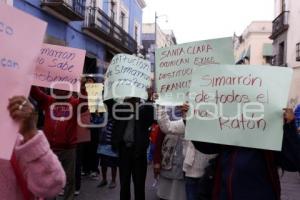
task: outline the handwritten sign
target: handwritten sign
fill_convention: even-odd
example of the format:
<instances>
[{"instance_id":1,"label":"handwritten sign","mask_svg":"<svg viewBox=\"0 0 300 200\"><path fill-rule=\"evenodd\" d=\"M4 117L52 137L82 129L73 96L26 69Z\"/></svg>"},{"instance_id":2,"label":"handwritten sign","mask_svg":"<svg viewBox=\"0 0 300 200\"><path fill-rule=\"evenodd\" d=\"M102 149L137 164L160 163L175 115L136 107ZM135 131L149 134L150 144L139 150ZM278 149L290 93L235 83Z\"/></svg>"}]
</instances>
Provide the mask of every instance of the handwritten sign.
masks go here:
<instances>
[{"instance_id":1,"label":"handwritten sign","mask_svg":"<svg viewBox=\"0 0 300 200\"><path fill-rule=\"evenodd\" d=\"M291 108L295 109L300 103L300 68L293 68L293 76L291 85L290 90L288 103L288 107Z\"/></svg>"},{"instance_id":2,"label":"handwritten sign","mask_svg":"<svg viewBox=\"0 0 300 200\"><path fill-rule=\"evenodd\" d=\"M196 68L204 65L213 64L234 64L233 45L232 38L219 38L221 39L216 39L183 44L160 49L156 50L156 68L155 72L157 93L159 94L158 104L169 105L182 105L186 100L191 83L193 71Z\"/></svg>"},{"instance_id":3,"label":"handwritten sign","mask_svg":"<svg viewBox=\"0 0 300 200\"><path fill-rule=\"evenodd\" d=\"M150 62L132 55L124 54L118 54L113 58L106 74L104 96L104 100L113 99L111 98L118 99L123 99L127 97L136 97L144 99L147 99L148 95L147 92L147 88L149 88L151 84L151 69Z\"/></svg>"},{"instance_id":4,"label":"handwritten sign","mask_svg":"<svg viewBox=\"0 0 300 200\"><path fill-rule=\"evenodd\" d=\"M0 81L0 88L1 92L0 105L0 126L3 131L0 132L0 159L10 159L17 136L18 127L12 120L9 115L7 108L9 98L18 95L28 96L33 79L32 75L35 69L34 63L42 44L47 24L44 22L12 7L4 4L0 4Z\"/></svg>"},{"instance_id":5,"label":"handwritten sign","mask_svg":"<svg viewBox=\"0 0 300 200\"><path fill-rule=\"evenodd\" d=\"M257 66L216 65L211 65L195 69L190 90L191 96L190 100L191 106L190 118L187 123L186 134L186 139L214 143L246 147L273 150L281 150L283 131L282 109L285 108L288 98L288 90L292 77L292 70L288 68L277 67Z\"/></svg>"},{"instance_id":6,"label":"handwritten sign","mask_svg":"<svg viewBox=\"0 0 300 200\"><path fill-rule=\"evenodd\" d=\"M34 74L35 79L34 81L34 85L43 87L52 88L70 91L74 91L79 92L80 88L80 77L82 73L85 57L85 50L66 47L47 44L43 44L40 54L37 60L37 65L36 70Z\"/></svg>"},{"instance_id":7,"label":"handwritten sign","mask_svg":"<svg viewBox=\"0 0 300 200\"><path fill-rule=\"evenodd\" d=\"M103 88L103 84L101 83L87 83L86 85L85 83L86 90L88 94L88 104L89 110L91 113L95 113L96 111L100 113L102 112L106 112L105 106L104 105L102 96Z\"/></svg>"}]
</instances>

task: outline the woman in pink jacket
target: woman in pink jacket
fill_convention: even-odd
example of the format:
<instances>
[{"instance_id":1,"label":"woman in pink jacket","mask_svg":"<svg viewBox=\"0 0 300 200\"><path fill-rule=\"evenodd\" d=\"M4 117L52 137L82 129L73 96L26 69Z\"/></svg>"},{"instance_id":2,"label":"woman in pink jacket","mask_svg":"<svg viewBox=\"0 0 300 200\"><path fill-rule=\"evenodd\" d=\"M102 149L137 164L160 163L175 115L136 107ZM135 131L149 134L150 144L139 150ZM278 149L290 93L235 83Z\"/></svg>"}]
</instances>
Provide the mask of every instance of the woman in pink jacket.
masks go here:
<instances>
[{"instance_id":1,"label":"woman in pink jacket","mask_svg":"<svg viewBox=\"0 0 300 200\"><path fill-rule=\"evenodd\" d=\"M37 130L33 106L29 103L25 97L19 96L9 99L8 109L13 120L15 120L19 127L19 135L11 161L0 160L0 200L31 200L37 198L51 198L58 194L65 185L65 174L61 165L57 158L50 149L47 139L42 132Z\"/></svg>"}]
</instances>

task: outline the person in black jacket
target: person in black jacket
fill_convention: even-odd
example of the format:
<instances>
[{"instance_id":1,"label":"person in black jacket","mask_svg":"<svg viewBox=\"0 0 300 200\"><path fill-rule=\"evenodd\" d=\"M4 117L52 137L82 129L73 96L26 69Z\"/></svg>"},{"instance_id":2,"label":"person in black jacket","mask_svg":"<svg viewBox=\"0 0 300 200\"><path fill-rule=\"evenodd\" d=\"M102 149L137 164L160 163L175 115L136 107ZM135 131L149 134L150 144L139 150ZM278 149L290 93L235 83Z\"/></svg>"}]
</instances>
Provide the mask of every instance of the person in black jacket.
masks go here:
<instances>
[{"instance_id":1,"label":"person in black jacket","mask_svg":"<svg viewBox=\"0 0 300 200\"><path fill-rule=\"evenodd\" d=\"M112 132L112 148L119 153L119 159L120 181L121 186L120 197L121 200L130 200L131 198L130 185L132 176L134 188L135 199L141 200L145 200L145 184L147 169L147 149L149 145L149 139L150 127L154 121L154 108L153 104L150 100L143 103L141 99L137 98L129 98L124 100L124 103L106 102L108 108L108 112L111 112L115 121ZM149 96L153 96L150 93Z\"/></svg>"},{"instance_id":2,"label":"person in black jacket","mask_svg":"<svg viewBox=\"0 0 300 200\"><path fill-rule=\"evenodd\" d=\"M193 141L195 147L201 152L207 154L219 154L217 164L215 175L215 180L212 200L267 200L280 200L280 191L281 193L280 182L278 172L278 168L288 171L300 171L300 136L297 132L295 124L295 116L293 110L289 109L285 109L284 115L283 138L282 150L279 152L249 148L200 142ZM183 107L186 113L189 107L186 103Z\"/></svg>"}]
</instances>

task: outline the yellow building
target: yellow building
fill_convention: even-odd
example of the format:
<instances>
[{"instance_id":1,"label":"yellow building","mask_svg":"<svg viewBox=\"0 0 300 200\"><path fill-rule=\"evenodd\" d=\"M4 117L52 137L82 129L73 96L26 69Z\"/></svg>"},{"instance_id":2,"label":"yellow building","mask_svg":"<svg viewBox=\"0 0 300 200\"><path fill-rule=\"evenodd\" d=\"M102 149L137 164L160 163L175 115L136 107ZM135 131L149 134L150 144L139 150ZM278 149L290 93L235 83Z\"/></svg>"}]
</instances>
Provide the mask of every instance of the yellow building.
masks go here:
<instances>
[{"instance_id":1,"label":"yellow building","mask_svg":"<svg viewBox=\"0 0 300 200\"><path fill-rule=\"evenodd\" d=\"M268 21L254 21L245 29L241 36L234 35L234 46L235 62L238 64L245 64L258 65L271 64L273 55L272 50L272 40L268 39L272 31L272 22Z\"/></svg>"}]
</instances>

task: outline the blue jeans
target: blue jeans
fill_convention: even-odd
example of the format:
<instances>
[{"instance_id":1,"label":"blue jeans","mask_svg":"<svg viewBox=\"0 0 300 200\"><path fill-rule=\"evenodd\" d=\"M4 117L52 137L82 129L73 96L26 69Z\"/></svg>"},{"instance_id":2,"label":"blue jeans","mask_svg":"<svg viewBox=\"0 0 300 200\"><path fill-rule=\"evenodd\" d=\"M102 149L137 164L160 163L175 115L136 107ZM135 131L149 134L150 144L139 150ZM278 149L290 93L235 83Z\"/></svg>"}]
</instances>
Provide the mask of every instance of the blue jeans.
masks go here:
<instances>
[{"instance_id":1,"label":"blue jeans","mask_svg":"<svg viewBox=\"0 0 300 200\"><path fill-rule=\"evenodd\" d=\"M147 151L147 158L149 162L152 162L154 157L155 144L150 143L149 147Z\"/></svg>"}]
</instances>

